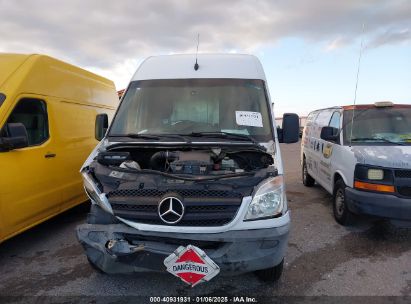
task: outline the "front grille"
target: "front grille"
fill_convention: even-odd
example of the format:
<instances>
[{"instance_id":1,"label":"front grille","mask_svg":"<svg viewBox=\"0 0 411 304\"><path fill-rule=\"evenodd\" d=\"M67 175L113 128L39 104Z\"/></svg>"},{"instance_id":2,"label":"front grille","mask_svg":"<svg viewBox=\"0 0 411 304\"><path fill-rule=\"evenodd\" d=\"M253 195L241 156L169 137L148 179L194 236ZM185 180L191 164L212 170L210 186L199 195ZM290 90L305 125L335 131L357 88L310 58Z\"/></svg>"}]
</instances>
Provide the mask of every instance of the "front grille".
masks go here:
<instances>
[{"instance_id":1,"label":"front grille","mask_svg":"<svg viewBox=\"0 0 411 304\"><path fill-rule=\"evenodd\" d=\"M398 170L394 170L395 179L395 183L397 187L397 190L398 194L404 197L410 197L411 199L411 186L409 186L411 182L407 179L411 179L411 170L401 169L396 169Z\"/></svg>"},{"instance_id":2,"label":"front grille","mask_svg":"<svg viewBox=\"0 0 411 304\"><path fill-rule=\"evenodd\" d=\"M177 223L172 226L221 226L226 224L233 220L242 202L242 194L234 191L194 189L181 189L162 191L155 189L123 189L112 191L107 194L115 215L125 219L140 223L158 225L168 225L159 218L158 211L158 205L162 198L178 194L184 204L185 210L183 218Z\"/></svg>"},{"instance_id":3,"label":"front grille","mask_svg":"<svg viewBox=\"0 0 411 304\"><path fill-rule=\"evenodd\" d=\"M162 191L155 189L149 189L143 188L145 189L126 189L116 190L109 192L107 196L108 198L117 196L130 197L161 197L168 193L177 193L183 197L213 197L224 198L241 197L241 194L236 192L220 190L213 190L191 189L182 189L174 190Z\"/></svg>"},{"instance_id":4,"label":"front grille","mask_svg":"<svg viewBox=\"0 0 411 304\"><path fill-rule=\"evenodd\" d=\"M411 178L411 170L395 170L395 177L400 178Z\"/></svg>"},{"instance_id":5,"label":"front grille","mask_svg":"<svg viewBox=\"0 0 411 304\"><path fill-rule=\"evenodd\" d=\"M398 193L403 196L410 197L411 199L411 187L404 186L402 187L397 187Z\"/></svg>"},{"instance_id":6,"label":"front grille","mask_svg":"<svg viewBox=\"0 0 411 304\"><path fill-rule=\"evenodd\" d=\"M119 204L115 203L115 209L117 210L136 211L157 211L157 206L153 205L142 205L124 204Z\"/></svg>"}]
</instances>

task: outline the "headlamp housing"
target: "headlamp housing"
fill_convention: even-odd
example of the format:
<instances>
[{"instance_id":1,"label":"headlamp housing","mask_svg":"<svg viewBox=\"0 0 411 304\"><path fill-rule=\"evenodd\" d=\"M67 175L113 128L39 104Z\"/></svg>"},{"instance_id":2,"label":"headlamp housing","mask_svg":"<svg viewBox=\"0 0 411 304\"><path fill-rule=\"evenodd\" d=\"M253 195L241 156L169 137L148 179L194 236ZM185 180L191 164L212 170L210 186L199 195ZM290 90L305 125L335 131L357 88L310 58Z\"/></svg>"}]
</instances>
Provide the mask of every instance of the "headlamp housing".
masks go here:
<instances>
[{"instance_id":1,"label":"headlamp housing","mask_svg":"<svg viewBox=\"0 0 411 304\"><path fill-rule=\"evenodd\" d=\"M90 199L91 199L92 203L99 205L102 209L111 214L113 214L113 211L111 206L105 194L100 191L97 186L90 174L83 170L81 173L82 175L84 187L87 194Z\"/></svg>"},{"instance_id":2,"label":"headlamp housing","mask_svg":"<svg viewBox=\"0 0 411 304\"><path fill-rule=\"evenodd\" d=\"M354 176L354 188L364 191L381 192L395 192L393 169L369 165L357 164L355 169Z\"/></svg>"},{"instance_id":3,"label":"headlamp housing","mask_svg":"<svg viewBox=\"0 0 411 304\"><path fill-rule=\"evenodd\" d=\"M286 203L285 189L284 185L284 181L282 176L277 176L272 178L260 185L255 193L253 198L248 208L246 215L244 219L246 221L258 220L272 218L276 217L282 214L287 208Z\"/></svg>"}]
</instances>

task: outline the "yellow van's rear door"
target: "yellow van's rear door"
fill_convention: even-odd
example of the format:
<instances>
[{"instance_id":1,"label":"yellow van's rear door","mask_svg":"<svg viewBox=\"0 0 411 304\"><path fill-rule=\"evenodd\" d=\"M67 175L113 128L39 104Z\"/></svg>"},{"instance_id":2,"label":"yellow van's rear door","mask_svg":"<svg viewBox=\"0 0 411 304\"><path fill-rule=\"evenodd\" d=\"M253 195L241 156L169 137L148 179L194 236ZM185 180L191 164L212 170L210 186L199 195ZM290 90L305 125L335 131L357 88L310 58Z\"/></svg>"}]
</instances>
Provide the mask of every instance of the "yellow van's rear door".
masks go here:
<instances>
[{"instance_id":1,"label":"yellow van's rear door","mask_svg":"<svg viewBox=\"0 0 411 304\"><path fill-rule=\"evenodd\" d=\"M58 213L62 199L59 187L60 181L57 163L58 156L54 151L53 136L53 105L49 103L42 97L25 96L20 99L9 114L7 122L22 122L26 127L29 139L29 147L0 153L0 161L2 174L0 176L0 210L2 214L4 233L6 238L40 222L48 217Z\"/></svg>"}]
</instances>

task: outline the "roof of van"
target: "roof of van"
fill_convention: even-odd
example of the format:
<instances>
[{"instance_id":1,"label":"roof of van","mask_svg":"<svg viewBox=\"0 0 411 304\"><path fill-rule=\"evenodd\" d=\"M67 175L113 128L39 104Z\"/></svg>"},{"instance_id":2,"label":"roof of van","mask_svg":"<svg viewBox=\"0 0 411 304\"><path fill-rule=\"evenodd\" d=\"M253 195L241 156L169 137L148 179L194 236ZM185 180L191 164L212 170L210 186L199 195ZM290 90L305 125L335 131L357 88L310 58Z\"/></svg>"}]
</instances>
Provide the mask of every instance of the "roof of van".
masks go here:
<instances>
[{"instance_id":1,"label":"roof of van","mask_svg":"<svg viewBox=\"0 0 411 304\"><path fill-rule=\"evenodd\" d=\"M355 110L362 109L367 109L379 107L375 104L361 104L359 105L352 105L342 106L341 108L345 110L350 110L357 109ZM411 107L411 105L409 104L392 104L388 106L381 106L384 107L393 107L397 108L401 107L406 108Z\"/></svg>"},{"instance_id":2,"label":"roof of van","mask_svg":"<svg viewBox=\"0 0 411 304\"><path fill-rule=\"evenodd\" d=\"M314 110L309 113L311 113L328 110L350 110L357 109L355 110L369 109L379 107L374 104L359 104L355 105L335 106L331 107ZM403 108L407 108L411 107L411 104L393 104L389 106L384 106L386 107Z\"/></svg>"},{"instance_id":3,"label":"roof of van","mask_svg":"<svg viewBox=\"0 0 411 304\"><path fill-rule=\"evenodd\" d=\"M20 66L27 60L28 56L29 55L17 54L0 54L0 71L1 69L0 78L0 88L4 82L10 77L10 75L14 73L18 68Z\"/></svg>"},{"instance_id":4,"label":"roof of van","mask_svg":"<svg viewBox=\"0 0 411 304\"><path fill-rule=\"evenodd\" d=\"M242 79L258 79L266 81L265 75L261 64L257 57L252 55L238 54L198 54L197 61L200 68L196 71L194 67L196 60L196 54L183 54L179 55L166 55L150 57L143 61L132 78L132 81L138 80L161 79L182 79L205 78L219 78Z\"/></svg>"},{"instance_id":5,"label":"roof of van","mask_svg":"<svg viewBox=\"0 0 411 304\"><path fill-rule=\"evenodd\" d=\"M0 53L0 89L7 94L24 93L28 93L52 96L63 98L69 100L89 103L97 105L112 107L117 107L118 103L118 99L114 84L111 80L105 78L75 66L45 55L33 54L18 54Z\"/></svg>"}]
</instances>

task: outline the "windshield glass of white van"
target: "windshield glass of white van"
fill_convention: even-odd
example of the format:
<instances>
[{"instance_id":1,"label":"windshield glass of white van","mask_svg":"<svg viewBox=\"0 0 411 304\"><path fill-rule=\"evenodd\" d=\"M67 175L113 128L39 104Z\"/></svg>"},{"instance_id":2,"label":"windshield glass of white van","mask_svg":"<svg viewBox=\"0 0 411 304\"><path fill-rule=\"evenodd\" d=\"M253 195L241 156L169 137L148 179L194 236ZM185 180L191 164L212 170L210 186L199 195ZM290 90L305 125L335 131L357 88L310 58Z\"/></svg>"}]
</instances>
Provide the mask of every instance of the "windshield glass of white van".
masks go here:
<instances>
[{"instance_id":1,"label":"windshield glass of white van","mask_svg":"<svg viewBox=\"0 0 411 304\"><path fill-rule=\"evenodd\" d=\"M259 141L268 141L273 139L267 99L263 81L259 80L227 79L174 79L172 80L148 80L132 82L128 89L110 130L110 136L118 136L130 134L189 134L193 132L223 132L250 135Z\"/></svg>"},{"instance_id":2,"label":"windshield glass of white van","mask_svg":"<svg viewBox=\"0 0 411 304\"><path fill-rule=\"evenodd\" d=\"M355 111L354 121L352 135L352 144L374 144L372 143L388 145L394 143L411 144L411 107L403 106L399 106L397 107L375 108L359 109ZM344 113L344 123L346 126L344 132L344 139L346 143L350 143L351 128L352 110L346 110Z\"/></svg>"}]
</instances>

